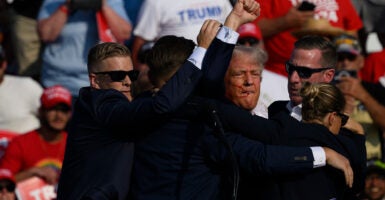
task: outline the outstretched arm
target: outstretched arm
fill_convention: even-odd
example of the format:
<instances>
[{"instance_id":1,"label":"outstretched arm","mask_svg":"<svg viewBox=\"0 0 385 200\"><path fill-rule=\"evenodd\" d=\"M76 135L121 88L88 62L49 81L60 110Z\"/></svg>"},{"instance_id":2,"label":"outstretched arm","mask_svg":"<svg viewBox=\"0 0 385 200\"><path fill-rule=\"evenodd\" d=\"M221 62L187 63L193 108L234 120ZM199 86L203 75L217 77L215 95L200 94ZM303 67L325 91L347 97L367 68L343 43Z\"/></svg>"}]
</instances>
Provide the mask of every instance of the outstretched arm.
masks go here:
<instances>
[{"instance_id":1,"label":"outstretched arm","mask_svg":"<svg viewBox=\"0 0 385 200\"><path fill-rule=\"evenodd\" d=\"M308 172L318 167L322 167L327 164L342 171L345 174L346 184L351 187L353 182L353 172L349 162L345 157L329 148L323 147L294 147L267 145L254 140L251 140L240 135L228 132L224 135L226 138L239 162L240 167L252 174L258 175L265 174L269 175L290 174L300 174ZM221 142L214 134L210 134L204 139L208 148L208 152L211 159L220 159L215 161L218 161L228 159L228 149L221 147Z\"/></svg>"}]
</instances>

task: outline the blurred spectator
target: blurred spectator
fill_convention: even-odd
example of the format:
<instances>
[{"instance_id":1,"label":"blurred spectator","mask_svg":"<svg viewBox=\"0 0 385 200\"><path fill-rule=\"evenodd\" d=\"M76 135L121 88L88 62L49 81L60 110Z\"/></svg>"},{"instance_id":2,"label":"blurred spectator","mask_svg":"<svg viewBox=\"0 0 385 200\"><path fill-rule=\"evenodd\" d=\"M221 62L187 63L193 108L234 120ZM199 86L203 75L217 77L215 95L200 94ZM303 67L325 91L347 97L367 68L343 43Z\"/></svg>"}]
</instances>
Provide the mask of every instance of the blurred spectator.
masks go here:
<instances>
[{"instance_id":1,"label":"blurred spectator","mask_svg":"<svg viewBox=\"0 0 385 200\"><path fill-rule=\"evenodd\" d=\"M14 52L13 53L15 57L18 68L18 74L23 75L30 76L39 81L41 70L41 59L42 43L39 37L37 29L37 21L36 19L38 12L43 0L35 0L31 1L19 0L13 0L10 6L10 35L12 40L12 44Z\"/></svg>"},{"instance_id":2,"label":"blurred spectator","mask_svg":"<svg viewBox=\"0 0 385 200\"><path fill-rule=\"evenodd\" d=\"M381 0L366 0L362 1L358 0L352 0L353 4L357 7L358 11L361 15L364 26L365 32L370 33L370 32L383 33L385 32L385 28L383 25L383 20L385 17L385 2Z\"/></svg>"},{"instance_id":3,"label":"blurred spectator","mask_svg":"<svg viewBox=\"0 0 385 200\"><path fill-rule=\"evenodd\" d=\"M148 54L151 50L155 43L156 42L147 42L143 44L139 50L137 58L138 59L138 63L137 68L141 71L143 69L149 69L149 68L146 62L146 58Z\"/></svg>"},{"instance_id":4,"label":"blurred spectator","mask_svg":"<svg viewBox=\"0 0 385 200\"><path fill-rule=\"evenodd\" d=\"M138 16L140 9L141 5L143 4L143 0L123 0L124 4L124 7L128 15L132 22L134 28L138 21Z\"/></svg>"},{"instance_id":5,"label":"blurred spectator","mask_svg":"<svg viewBox=\"0 0 385 200\"><path fill-rule=\"evenodd\" d=\"M252 112L257 115L266 118L268 117L267 107L273 102L277 100L288 100L289 98L286 87L287 83L287 78L286 78L271 71L264 69L262 72L262 79L261 83L259 99L257 105ZM239 38L237 44L239 45L261 47L259 48L264 48L262 34L260 28L254 23L248 23L242 25L238 28ZM264 66L265 63L261 63L261 66Z\"/></svg>"},{"instance_id":6,"label":"blurred spectator","mask_svg":"<svg viewBox=\"0 0 385 200\"><path fill-rule=\"evenodd\" d=\"M143 0L124 0L124 6L126 11L129 18L130 20L131 18L133 29L134 29L137 23L138 19L138 14L141 6L143 2ZM131 37L127 42L126 40L126 45L128 46L131 51L132 48L132 44L134 40L135 37Z\"/></svg>"},{"instance_id":7,"label":"blurred spectator","mask_svg":"<svg viewBox=\"0 0 385 200\"><path fill-rule=\"evenodd\" d=\"M381 83L385 88L385 30L381 33L377 33L378 38L382 46L382 50L378 52L373 52L368 54L365 59L365 65L363 69L361 71L362 80L367 82L376 83Z\"/></svg>"},{"instance_id":8,"label":"blurred spectator","mask_svg":"<svg viewBox=\"0 0 385 200\"><path fill-rule=\"evenodd\" d=\"M15 180L11 171L7 169L0 169L0 199L3 200L17 200L15 192L16 186Z\"/></svg>"},{"instance_id":9,"label":"blurred spectator","mask_svg":"<svg viewBox=\"0 0 385 200\"><path fill-rule=\"evenodd\" d=\"M365 65L361 72L361 77L363 81L375 83L381 82L381 78L383 79L382 84L385 88L385 27L383 24L383 21L385 17L385 1L379 0L351 0L355 6L361 17L364 23L364 26L359 33L359 37L361 45L363 48L362 54L366 56L365 61ZM370 41L369 35L377 35L378 40L380 49L376 51L370 49L373 42Z\"/></svg>"},{"instance_id":10,"label":"blurred spectator","mask_svg":"<svg viewBox=\"0 0 385 200\"><path fill-rule=\"evenodd\" d=\"M3 156L5 152L5 151L9 144L11 140L15 137L19 135L19 133L13 132L12 131L0 130L0 161Z\"/></svg>"},{"instance_id":11,"label":"blurred spectator","mask_svg":"<svg viewBox=\"0 0 385 200\"><path fill-rule=\"evenodd\" d=\"M366 135L367 158L382 158L381 147L381 133L380 128L385 129L385 107L379 103L365 87L373 87L373 83L365 83L365 86L361 83L359 73L364 66L364 57L358 39L349 35L342 35L335 38L334 42L336 46L338 59L334 81L336 82L338 86L344 94L347 103L345 108L345 112L362 125Z\"/></svg>"},{"instance_id":12,"label":"blurred spectator","mask_svg":"<svg viewBox=\"0 0 385 200\"><path fill-rule=\"evenodd\" d=\"M43 67L41 77L42 84L47 87L59 84L69 89L74 97L78 97L78 91L80 87L89 85L88 75L86 62L88 51L92 46L100 42L100 35L97 34L101 24L97 23L96 17L97 13L101 14L110 30L110 36L113 36L119 43L129 39L131 32L131 25L123 6L123 0L105 0L89 1L73 0L70 5L68 0L44 0L38 16L38 28L40 36L45 45L45 49L43 53Z\"/></svg>"},{"instance_id":13,"label":"blurred spectator","mask_svg":"<svg viewBox=\"0 0 385 200\"><path fill-rule=\"evenodd\" d=\"M153 88L153 86L148 76L149 67L146 60L147 55L148 55L155 43L156 42L148 42L144 44L143 44L138 53L138 61L137 66L136 68L140 71L138 77L138 79L134 82L133 83L134 87L132 87L132 91L134 97L141 93L141 92L149 90Z\"/></svg>"},{"instance_id":14,"label":"blurred spectator","mask_svg":"<svg viewBox=\"0 0 385 200\"><path fill-rule=\"evenodd\" d=\"M35 81L31 78L27 77L21 77L5 74L7 66L7 60L5 60L5 53L0 45L0 116L0 130L6 130L15 132L20 133L24 133L30 131L39 127L40 125L37 115L38 109L40 105L39 100L43 90L41 86Z\"/></svg>"},{"instance_id":15,"label":"blurred spectator","mask_svg":"<svg viewBox=\"0 0 385 200\"><path fill-rule=\"evenodd\" d=\"M385 1L379 0L351 0L356 9L360 16L363 22L363 28L359 32L359 38L363 48L363 54L366 55L371 53L369 48L366 48L368 44L368 36L371 34L385 33L385 28L383 25L383 20L385 17ZM383 43L382 41L382 47L384 47Z\"/></svg>"},{"instance_id":16,"label":"blurred spectator","mask_svg":"<svg viewBox=\"0 0 385 200\"><path fill-rule=\"evenodd\" d=\"M251 46L255 47L254 46L258 47L263 48L263 39L262 34L260 29L256 24L252 23L248 23L241 25L237 30L238 34L239 32L239 37L237 43L238 45Z\"/></svg>"},{"instance_id":17,"label":"blurred spectator","mask_svg":"<svg viewBox=\"0 0 385 200\"><path fill-rule=\"evenodd\" d=\"M9 3L5 0L0 0L0 41L1 45L5 51L6 53L7 51L6 60L8 61L8 65L11 65L7 69L6 73L17 74L17 70L16 67L13 67L15 62L14 61L15 59L13 53L14 52L13 47L11 40L10 25L11 27L10 20L10 8Z\"/></svg>"},{"instance_id":18,"label":"blurred spectator","mask_svg":"<svg viewBox=\"0 0 385 200\"><path fill-rule=\"evenodd\" d=\"M370 161L367 170L365 182L365 189L363 193L360 198L362 200L384 200L385 198L385 163L382 162L378 160L376 161Z\"/></svg>"},{"instance_id":19,"label":"blurred spectator","mask_svg":"<svg viewBox=\"0 0 385 200\"><path fill-rule=\"evenodd\" d=\"M137 63L137 55L140 48L146 41L154 41L163 36L168 35L173 35L180 36L196 41L196 37L205 19L212 19L217 20L223 23L226 16L230 13L232 6L228 0L185 0L181 1L167 0L145 0L142 5L138 17L137 25L134 30L135 39L132 48L133 59L135 70Z\"/></svg>"},{"instance_id":20,"label":"blurred spectator","mask_svg":"<svg viewBox=\"0 0 385 200\"><path fill-rule=\"evenodd\" d=\"M381 100L374 98L375 93L370 94L372 88L369 89L369 86L362 82L358 79L350 77L342 77L341 79L340 88L344 93L355 98L356 99L361 102L364 107L358 107L362 109L366 109L374 123L381 128L381 132L379 136L372 133L373 137L369 133L367 137L368 142L372 142L372 145L377 148L374 148L374 154L369 157L376 157L384 159L384 142L385 120L385 109L384 98ZM382 93L383 95L385 92L385 88L378 85L374 85L374 89L373 91ZM382 154L378 152L378 145L380 141ZM365 89L368 88L369 90Z\"/></svg>"},{"instance_id":21,"label":"blurred spectator","mask_svg":"<svg viewBox=\"0 0 385 200\"><path fill-rule=\"evenodd\" d=\"M35 130L19 136L15 137L11 142L7 148L5 154L0 163L0 167L10 169L14 175L17 182L36 176L42 178L48 183L53 184L57 183L63 161L67 135L65 130L67 123L71 116L71 95L68 90L60 86L55 86L45 89L41 97L41 106L39 110L39 114L41 122L41 127Z\"/></svg>"},{"instance_id":22,"label":"blurred spectator","mask_svg":"<svg viewBox=\"0 0 385 200\"><path fill-rule=\"evenodd\" d=\"M362 23L350 0L331 0L325 1L311 0L307 1L316 5L313 11L309 9L304 11L299 10L300 3L306 1L269 0L260 1L261 7L261 16L255 21L261 29L263 34L265 47L268 53L269 57L265 68L282 75L287 76L285 69L285 62L289 60L292 51L294 47L294 43L297 39L292 34L292 32L301 29L311 18L318 19L325 19L334 27L340 28L356 36L356 31L362 27Z\"/></svg>"}]
</instances>

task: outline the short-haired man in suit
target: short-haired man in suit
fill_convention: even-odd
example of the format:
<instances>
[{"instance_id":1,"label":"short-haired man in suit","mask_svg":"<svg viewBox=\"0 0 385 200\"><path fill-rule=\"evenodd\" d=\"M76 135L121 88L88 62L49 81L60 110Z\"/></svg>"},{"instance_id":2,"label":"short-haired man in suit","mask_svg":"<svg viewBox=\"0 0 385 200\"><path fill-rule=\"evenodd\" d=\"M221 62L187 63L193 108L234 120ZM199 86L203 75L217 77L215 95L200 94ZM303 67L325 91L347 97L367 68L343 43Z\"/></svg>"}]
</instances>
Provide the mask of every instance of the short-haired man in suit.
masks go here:
<instances>
[{"instance_id":1,"label":"short-haired man in suit","mask_svg":"<svg viewBox=\"0 0 385 200\"><path fill-rule=\"evenodd\" d=\"M322 82L328 83L333 80L337 63L337 53L336 48L332 42L325 38L320 36L313 36L309 35L300 39L294 44L294 48L291 55L290 60L286 62L286 70L288 74L288 83L287 87L289 94L290 101L276 101L271 104L268 109L269 118L273 118L277 114L282 112L291 116L299 121L302 120L301 108L302 98L300 95L300 90L305 82L317 83ZM340 130L340 134L336 136L340 141L352 141L356 145L355 148L349 148L349 150L352 155L349 159L358 167L359 174L355 174L355 183L353 189L354 193L360 191L363 187L363 171L365 167L366 153L364 144L360 141L364 140L363 136L357 134L358 130L363 130L355 128L357 124L354 120L349 119L348 123Z\"/></svg>"}]
</instances>

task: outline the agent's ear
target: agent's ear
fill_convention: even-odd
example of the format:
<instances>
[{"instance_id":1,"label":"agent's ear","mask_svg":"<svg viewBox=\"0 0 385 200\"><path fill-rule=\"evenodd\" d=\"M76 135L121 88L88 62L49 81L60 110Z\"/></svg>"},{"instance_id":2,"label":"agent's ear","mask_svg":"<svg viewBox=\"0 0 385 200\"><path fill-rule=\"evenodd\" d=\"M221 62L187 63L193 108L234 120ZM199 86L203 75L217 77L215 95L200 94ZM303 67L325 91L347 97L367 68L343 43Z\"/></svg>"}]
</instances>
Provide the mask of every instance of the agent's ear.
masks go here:
<instances>
[{"instance_id":1,"label":"agent's ear","mask_svg":"<svg viewBox=\"0 0 385 200\"><path fill-rule=\"evenodd\" d=\"M338 118L338 117L336 112L332 112L328 114L328 119L330 127L331 126L335 123L336 120L340 120L336 118Z\"/></svg>"},{"instance_id":2,"label":"agent's ear","mask_svg":"<svg viewBox=\"0 0 385 200\"><path fill-rule=\"evenodd\" d=\"M333 113L329 112L331 113L329 113L324 117L322 122L324 126L328 128L328 129L332 126L335 119L334 118Z\"/></svg>"},{"instance_id":3,"label":"agent's ear","mask_svg":"<svg viewBox=\"0 0 385 200\"><path fill-rule=\"evenodd\" d=\"M335 69L329 69L324 72L324 76L325 82L331 82L333 80L335 73Z\"/></svg>"},{"instance_id":4,"label":"agent's ear","mask_svg":"<svg viewBox=\"0 0 385 200\"><path fill-rule=\"evenodd\" d=\"M99 84L100 84L100 81L95 74L90 73L89 76L90 84L92 88L99 89L101 88Z\"/></svg>"}]
</instances>

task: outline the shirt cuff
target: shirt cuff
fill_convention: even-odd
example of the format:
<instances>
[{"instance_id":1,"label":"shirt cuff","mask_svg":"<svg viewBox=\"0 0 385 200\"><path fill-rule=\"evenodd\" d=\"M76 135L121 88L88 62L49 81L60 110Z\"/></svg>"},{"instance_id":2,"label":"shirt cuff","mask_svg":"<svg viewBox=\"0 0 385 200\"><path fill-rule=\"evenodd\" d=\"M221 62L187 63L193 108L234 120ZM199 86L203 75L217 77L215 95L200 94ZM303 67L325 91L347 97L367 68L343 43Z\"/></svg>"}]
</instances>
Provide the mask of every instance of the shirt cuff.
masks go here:
<instances>
[{"instance_id":1,"label":"shirt cuff","mask_svg":"<svg viewBox=\"0 0 385 200\"><path fill-rule=\"evenodd\" d=\"M232 44L236 44L237 41L240 34L233 30L228 27L224 26L222 26L219 31L216 37L220 40L226 43Z\"/></svg>"},{"instance_id":2,"label":"shirt cuff","mask_svg":"<svg viewBox=\"0 0 385 200\"><path fill-rule=\"evenodd\" d=\"M321 167L326 165L326 156L325 152L322 147L310 147L313 154L314 160L313 164L313 168L316 168Z\"/></svg>"},{"instance_id":3,"label":"shirt cuff","mask_svg":"<svg viewBox=\"0 0 385 200\"><path fill-rule=\"evenodd\" d=\"M193 52L187 60L194 64L197 68L201 69L202 67L202 62L204 57L207 50L204 48L200 47L196 47L193 51Z\"/></svg>"}]
</instances>

